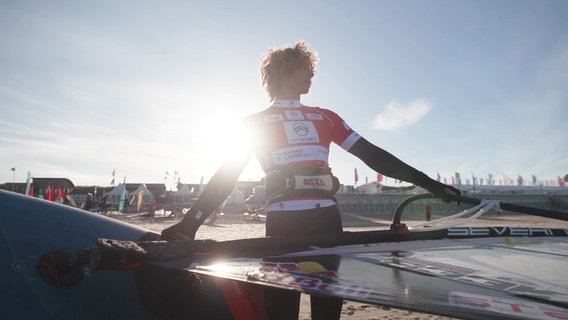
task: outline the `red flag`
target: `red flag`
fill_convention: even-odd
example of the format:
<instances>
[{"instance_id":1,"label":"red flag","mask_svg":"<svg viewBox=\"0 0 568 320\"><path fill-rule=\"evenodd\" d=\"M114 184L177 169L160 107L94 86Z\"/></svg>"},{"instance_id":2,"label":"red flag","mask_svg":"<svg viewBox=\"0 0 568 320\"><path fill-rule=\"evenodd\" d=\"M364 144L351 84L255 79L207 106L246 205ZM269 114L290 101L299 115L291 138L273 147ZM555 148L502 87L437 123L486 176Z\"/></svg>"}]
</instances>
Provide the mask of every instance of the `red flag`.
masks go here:
<instances>
[{"instance_id":1,"label":"red flag","mask_svg":"<svg viewBox=\"0 0 568 320\"><path fill-rule=\"evenodd\" d=\"M359 180L359 178L358 173L356 167L354 170L354 180L356 185Z\"/></svg>"},{"instance_id":2,"label":"red flag","mask_svg":"<svg viewBox=\"0 0 568 320\"><path fill-rule=\"evenodd\" d=\"M49 201L53 201L53 199L52 188L50 184L48 184L46 189L45 192L45 199Z\"/></svg>"},{"instance_id":3,"label":"red flag","mask_svg":"<svg viewBox=\"0 0 568 320\"><path fill-rule=\"evenodd\" d=\"M383 175L381 173L377 173L377 182L379 182L379 183L383 181Z\"/></svg>"}]
</instances>

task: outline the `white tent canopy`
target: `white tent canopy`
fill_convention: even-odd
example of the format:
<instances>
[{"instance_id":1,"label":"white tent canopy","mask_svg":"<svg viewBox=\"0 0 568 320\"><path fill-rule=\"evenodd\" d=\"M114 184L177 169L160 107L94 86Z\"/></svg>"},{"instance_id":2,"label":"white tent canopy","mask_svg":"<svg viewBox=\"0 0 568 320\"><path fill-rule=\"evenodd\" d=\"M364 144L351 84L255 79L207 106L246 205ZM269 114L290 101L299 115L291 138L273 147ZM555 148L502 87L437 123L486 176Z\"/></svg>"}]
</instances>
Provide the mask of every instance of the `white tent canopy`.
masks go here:
<instances>
[{"instance_id":1,"label":"white tent canopy","mask_svg":"<svg viewBox=\"0 0 568 320\"><path fill-rule=\"evenodd\" d=\"M364 184L356 188L358 192L362 193L371 194L378 194L382 193L382 185L379 183L375 182L371 182L371 183Z\"/></svg>"},{"instance_id":2,"label":"white tent canopy","mask_svg":"<svg viewBox=\"0 0 568 320\"><path fill-rule=\"evenodd\" d=\"M196 196L192 190L190 189L188 185L183 185L179 190L174 193L174 202L177 203L181 203L183 204L188 203L192 203L193 198L196 197Z\"/></svg>"},{"instance_id":3,"label":"white tent canopy","mask_svg":"<svg viewBox=\"0 0 568 320\"><path fill-rule=\"evenodd\" d=\"M243 192L241 191L237 188L235 188L230 195L227 200L226 204L243 204L245 199Z\"/></svg>"},{"instance_id":4,"label":"white tent canopy","mask_svg":"<svg viewBox=\"0 0 568 320\"><path fill-rule=\"evenodd\" d=\"M118 185L114 187L111 191L106 193L107 198L106 203L108 205L116 206L120 203L120 199L122 192L123 188L123 184L119 183Z\"/></svg>"},{"instance_id":5,"label":"white tent canopy","mask_svg":"<svg viewBox=\"0 0 568 320\"><path fill-rule=\"evenodd\" d=\"M193 193L191 189L190 189L188 185L183 185L179 190L175 192L175 195L178 196L185 196L192 195Z\"/></svg>"},{"instance_id":6,"label":"white tent canopy","mask_svg":"<svg viewBox=\"0 0 568 320\"><path fill-rule=\"evenodd\" d=\"M137 201L137 198L140 194L142 191L142 199L143 199L142 203L146 204L151 203L153 203L155 199L154 195L150 192L144 183L143 183L134 191L129 193L130 198L131 197L136 197L135 201Z\"/></svg>"},{"instance_id":7,"label":"white tent canopy","mask_svg":"<svg viewBox=\"0 0 568 320\"><path fill-rule=\"evenodd\" d=\"M113 196L118 195L120 198L120 196L122 193L123 186L122 183L119 183L118 185L114 187L114 189L109 192L106 193L106 195Z\"/></svg>"}]
</instances>

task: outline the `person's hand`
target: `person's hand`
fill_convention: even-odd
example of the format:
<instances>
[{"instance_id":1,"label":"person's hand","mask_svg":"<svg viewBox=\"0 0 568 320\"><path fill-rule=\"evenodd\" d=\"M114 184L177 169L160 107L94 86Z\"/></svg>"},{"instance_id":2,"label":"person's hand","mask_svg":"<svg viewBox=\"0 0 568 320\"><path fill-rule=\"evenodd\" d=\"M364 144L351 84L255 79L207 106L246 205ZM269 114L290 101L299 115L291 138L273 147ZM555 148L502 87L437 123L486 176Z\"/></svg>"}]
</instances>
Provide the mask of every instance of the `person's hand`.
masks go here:
<instances>
[{"instance_id":1,"label":"person's hand","mask_svg":"<svg viewBox=\"0 0 568 320\"><path fill-rule=\"evenodd\" d=\"M191 240L195 239L195 236L198 226L195 225L193 217L186 217L189 219L185 219L178 223L163 230L160 239L163 240Z\"/></svg>"}]
</instances>

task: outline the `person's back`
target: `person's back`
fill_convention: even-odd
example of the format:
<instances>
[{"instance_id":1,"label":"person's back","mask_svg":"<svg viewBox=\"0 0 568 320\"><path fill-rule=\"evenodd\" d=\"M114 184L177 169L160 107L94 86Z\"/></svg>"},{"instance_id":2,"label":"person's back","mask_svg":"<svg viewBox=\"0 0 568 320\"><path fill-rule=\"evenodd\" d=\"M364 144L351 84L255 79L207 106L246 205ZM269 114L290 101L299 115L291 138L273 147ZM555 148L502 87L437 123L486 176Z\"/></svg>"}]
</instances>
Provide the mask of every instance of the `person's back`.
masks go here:
<instances>
[{"instance_id":1,"label":"person's back","mask_svg":"<svg viewBox=\"0 0 568 320\"><path fill-rule=\"evenodd\" d=\"M273 237L299 237L342 232L341 216L334 195L339 185L338 179L332 175L328 161L330 146L332 142L359 158L374 170L390 177L422 186L438 196L459 195L459 190L433 180L423 173L408 165L386 151L374 145L352 130L338 114L326 109L303 106L299 98L309 92L316 70L317 54L309 50L303 41L294 46L281 49L271 49L263 59L261 66L262 84L272 104L267 108L246 118L244 123L249 132L249 148L230 161L226 161L210 180L202 194L181 222L162 231L162 239L183 239L194 238L197 229L205 220L230 194L240 174L254 152L266 175L266 235ZM300 293L267 287L264 294L268 319L298 319ZM312 319L340 319L342 301L338 299L312 296ZM326 270L335 271L339 263L337 259L322 258L319 262Z\"/></svg>"}]
</instances>

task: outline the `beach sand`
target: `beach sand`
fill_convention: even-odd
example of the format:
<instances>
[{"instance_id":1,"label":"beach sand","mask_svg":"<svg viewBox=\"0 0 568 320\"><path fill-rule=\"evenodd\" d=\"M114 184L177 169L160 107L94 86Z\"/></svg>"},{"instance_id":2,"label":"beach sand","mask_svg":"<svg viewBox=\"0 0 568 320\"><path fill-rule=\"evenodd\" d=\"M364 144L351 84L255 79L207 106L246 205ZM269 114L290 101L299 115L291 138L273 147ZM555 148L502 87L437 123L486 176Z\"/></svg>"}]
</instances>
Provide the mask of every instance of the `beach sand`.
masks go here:
<instances>
[{"instance_id":1,"label":"beach sand","mask_svg":"<svg viewBox=\"0 0 568 320\"><path fill-rule=\"evenodd\" d=\"M201 239L229 240L233 239L263 237L265 231L263 223L253 223L245 221L240 213L221 215L212 225L203 225L197 233L196 238ZM410 320L425 319L447 320L456 318L445 317L432 314L421 313L348 301L344 301L341 319L369 320L390 319ZM468 222L469 226L520 226L543 227L568 228L568 222L554 220L532 216L507 213L485 215L483 218ZM357 215L343 214L342 218L345 231L362 231L388 229L391 221L370 218ZM122 217L121 220L158 232L179 221L181 217L166 219L127 219ZM310 320L309 296L302 294L299 319L304 320Z\"/></svg>"}]
</instances>

